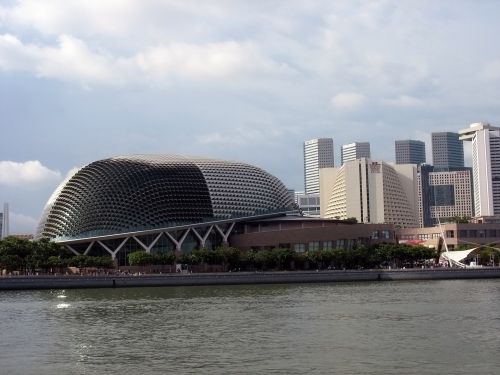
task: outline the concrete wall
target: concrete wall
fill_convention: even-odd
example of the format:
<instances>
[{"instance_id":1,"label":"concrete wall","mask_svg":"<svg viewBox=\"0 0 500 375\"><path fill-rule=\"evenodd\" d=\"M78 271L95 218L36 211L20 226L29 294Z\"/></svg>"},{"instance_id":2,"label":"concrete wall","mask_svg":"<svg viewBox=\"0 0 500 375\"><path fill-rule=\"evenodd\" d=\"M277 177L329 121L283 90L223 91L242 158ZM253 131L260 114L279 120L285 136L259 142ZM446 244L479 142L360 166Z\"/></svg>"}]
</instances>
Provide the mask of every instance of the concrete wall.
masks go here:
<instances>
[{"instance_id":1,"label":"concrete wall","mask_svg":"<svg viewBox=\"0 0 500 375\"><path fill-rule=\"evenodd\" d=\"M0 277L0 290L45 289L97 288L171 286L225 285L256 284L304 283L379 281L402 280L433 280L458 279L500 278L500 268L486 268L484 269L429 269L337 271L303 272L277 272L243 273L199 274L177 275L112 276L104 276L84 277L80 276L28 277Z\"/></svg>"}]
</instances>

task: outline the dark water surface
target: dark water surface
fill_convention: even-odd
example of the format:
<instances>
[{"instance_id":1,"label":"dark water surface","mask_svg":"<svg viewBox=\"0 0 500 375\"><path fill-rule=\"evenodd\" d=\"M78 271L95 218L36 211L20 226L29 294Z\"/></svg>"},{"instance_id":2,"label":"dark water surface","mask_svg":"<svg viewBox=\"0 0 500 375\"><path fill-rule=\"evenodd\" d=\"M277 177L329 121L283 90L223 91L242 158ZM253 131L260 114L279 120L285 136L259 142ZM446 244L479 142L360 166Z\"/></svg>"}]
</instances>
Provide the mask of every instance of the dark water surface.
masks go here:
<instances>
[{"instance_id":1,"label":"dark water surface","mask_svg":"<svg viewBox=\"0 0 500 375\"><path fill-rule=\"evenodd\" d=\"M0 292L0 374L103 374L108 373L133 374L327 374L500 374L500 280L458 280L447 281L398 282L251 286L232 286L34 291Z\"/></svg>"}]
</instances>

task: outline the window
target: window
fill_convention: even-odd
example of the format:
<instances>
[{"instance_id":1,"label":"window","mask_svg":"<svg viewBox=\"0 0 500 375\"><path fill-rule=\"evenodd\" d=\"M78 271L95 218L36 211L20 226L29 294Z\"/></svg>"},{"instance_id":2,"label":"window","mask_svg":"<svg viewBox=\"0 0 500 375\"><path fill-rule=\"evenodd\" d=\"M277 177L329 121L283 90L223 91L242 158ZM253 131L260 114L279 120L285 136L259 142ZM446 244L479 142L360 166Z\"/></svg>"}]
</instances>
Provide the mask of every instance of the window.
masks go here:
<instances>
[{"instance_id":1,"label":"window","mask_svg":"<svg viewBox=\"0 0 500 375\"><path fill-rule=\"evenodd\" d=\"M324 250L328 249L329 250L333 249L333 241L324 241L323 244L323 248Z\"/></svg>"},{"instance_id":2,"label":"window","mask_svg":"<svg viewBox=\"0 0 500 375\"><path fill-rule=\"evenodd\" d=\"M319 250L319 241L313 241L309 242L308 246L308 250L312 251L316 251Z\"/></svg>"},{"instance_id":3,"label":"window","mask_svg":"<svg viewBox=\"0 0 500 375\"><path fill-rule=\"evenodd\" d=\"M305 244L301 243L297 243L299 244L294 244L294 250L295 252L299 252L300 253L305 252Z\"/></svg>"}]
</instances>

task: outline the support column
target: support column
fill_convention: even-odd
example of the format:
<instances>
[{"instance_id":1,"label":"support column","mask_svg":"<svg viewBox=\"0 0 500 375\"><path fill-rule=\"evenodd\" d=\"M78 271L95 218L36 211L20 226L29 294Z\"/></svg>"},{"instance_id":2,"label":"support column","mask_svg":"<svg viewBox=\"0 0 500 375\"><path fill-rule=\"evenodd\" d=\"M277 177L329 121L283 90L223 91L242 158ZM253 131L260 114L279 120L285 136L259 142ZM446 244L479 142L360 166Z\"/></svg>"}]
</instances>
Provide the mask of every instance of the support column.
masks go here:
<instances>
[{"instance_id":1,"label":"support column","mask_svg":"<svg viewBox=\"0 0 500 375\"><path fill-rule=\"evenodd\" d=\"M216 230L217 230L222 237L223 239L223 246L226 247L228 246L228 238L234 228L235 222L232 222L227 231L225 232L217 225L215 225Z\"/></svg>"}]
</instances>

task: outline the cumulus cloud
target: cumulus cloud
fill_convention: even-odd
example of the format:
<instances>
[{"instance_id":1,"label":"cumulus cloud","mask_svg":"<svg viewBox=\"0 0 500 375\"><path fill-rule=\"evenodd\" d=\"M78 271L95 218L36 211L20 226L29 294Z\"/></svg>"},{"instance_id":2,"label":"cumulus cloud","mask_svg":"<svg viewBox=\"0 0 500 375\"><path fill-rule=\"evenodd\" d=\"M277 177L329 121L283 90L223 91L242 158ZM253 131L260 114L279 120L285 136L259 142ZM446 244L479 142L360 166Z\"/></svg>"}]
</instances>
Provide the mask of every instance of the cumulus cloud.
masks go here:
<instances>
[{"instance_id":1,"label":"cumulus cloud","mask_svg":"<svg viewBox=\"0 0 500 375\"><path fill-rule=\"evenodd\" d=\"M336 95L330 100L334 108L344 110L353 110L359 108L365 101L365 96L361 94L352 92L344 92Z\"/></svg>"},{"instance_id":2,"label":"cumulus cloud","mask_svg":"<svg viewBox=\"0 0 500 375\"><path fill-rule=\"evenodd\" d=\"M128 28L128 23L140 14L140 4L133 0L108 0L103 2L94 0L74 0L70 2L55 0L18 0L10 6L0 7L0 18L3 22L13 26L32 28L46 35L56 35L73 31L83 31L118 34Z\"/></svg>"},{"instance_id":3,"label":"cumulus cloud","mask_svg":"<svg viewBox=\"0 0 500 375\"><path fill-rule=\"evenodd\" d=\"M41 162L37 160L22 162L6 161L0 161L0 185L24 187L28 188L37 185L43 185L56 183L61 180L62 177L60 172L56 170L52 170L41 164Z\"/></svg>"},{"instance_id":4,"label":"cumulus cloud","mask_svg":"<svg viewBox=\"0 0 500 375\"><path fill-rule=\"evenodd\" d=\"M131 56L115 56L105 51L91 50L84 41L68 35L60 35L56 46L26 44L11 34L0 35L0 69L28 71L38 76L78 82L85 84L99 83L116 84L134 82L167 82L172 79L198 80L236 77L257 72L266 74L283 73L288 74L293 72L287 65L265 57L253 43L228 41L215 43L197 44L175 43L147 48Z\"/></svg>"}]
</instances>

